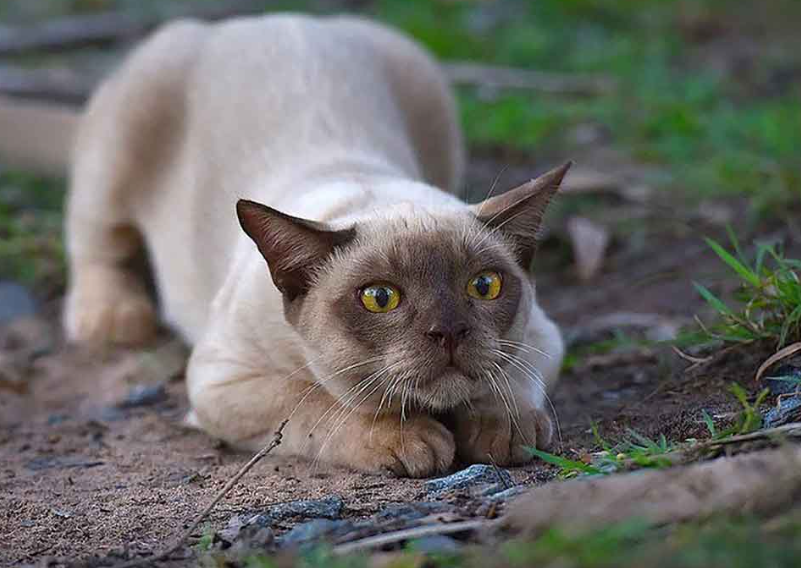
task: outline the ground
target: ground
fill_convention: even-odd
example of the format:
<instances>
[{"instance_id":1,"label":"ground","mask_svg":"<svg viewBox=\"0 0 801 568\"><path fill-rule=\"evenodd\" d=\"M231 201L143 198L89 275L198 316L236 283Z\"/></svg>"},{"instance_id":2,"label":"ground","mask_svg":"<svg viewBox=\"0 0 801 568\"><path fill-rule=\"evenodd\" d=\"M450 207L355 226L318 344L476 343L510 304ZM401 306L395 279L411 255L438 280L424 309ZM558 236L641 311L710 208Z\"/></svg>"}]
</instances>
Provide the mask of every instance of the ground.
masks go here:
<instances>
[{"instance_id":1,"label":"ground","mask_svg":"<svg viewBox=\"0 0 801 568\"><path fill-rule=\"evenodd\" d=\"M522 3L376 2L346 3L408 29L445 60L466 59L573 74L603 74L619 83L615 95L568 96L465 88L458 92L472 155L465 192L472 202L483 197L497 176L504 189L568 158L577 160L577 173L596 181L563 195L556 204L533 269L541 302L571 343L562 378L551 396L562 434L552 453L584 463L598 450L638 435L675 444L711 438L707 415L720 431L735 421L744 408L729 388L741 384L752 404L765 383L753 380L757 367L777 349L776 341L757 341L695 365L675 353L674 344L695 357L719 353L726 345L698 346L694 316L713 322L716 315L692 284L697 280L728 299L738 285L702 237L726 240L726 226L731 226L750 257L759 238L785 242L790 256L798 257L801 181L798 153L801 114L797 102L801 65L784 15L798 13L797 3L739 3L733 12L709 2L647 2L639 12L623 2ZM99 562L152 555L178 536L248 458L180 424L188 405L182 376L185 348L166 330L149 349L91 351L64 344L58 321L64 278L60 231L62 184L23 172L0 172L0 284L21 283L37 302L32 310L11 301L23 316L0 328L0 564ZM294 459L267 457L237 484L169 563L176 565L211 559L221 546L214 536L236 515L267 510L280 503L340 496L343 519L370 520L393 503L446 502L453 521L502 515L505 505L488 507L486 498L467 492L431 497L425 481L365 475ZM556 562L563 566L615 565L616 554L638 542L659 566L672 554L686 565L732 565L736 562L784 562L799 534L797 509L771 521L734 519L649 532L601 532L578 543L555 532L531 544L506 545L497 561L517 565ZM589 219L611 239L599 271L585 281L578 277L574 248L586 245L567 228L575 217ZM566 470L540 461L510 470L516 485L559 483ZM133 3L98 1L55 2L62 11L110 9L130 10ZM20 60L19 64L83 66L89 52ZM5 9L11 22L54 15L16 3ZM275 534L281 536L304 519L289 517L272 524ZM732 557L717 553L720 541L728 543ZM769 550L756 546L760 538L775 545ZM662 541L673 547L659 557Z\"/></svg>"}]
</instances>

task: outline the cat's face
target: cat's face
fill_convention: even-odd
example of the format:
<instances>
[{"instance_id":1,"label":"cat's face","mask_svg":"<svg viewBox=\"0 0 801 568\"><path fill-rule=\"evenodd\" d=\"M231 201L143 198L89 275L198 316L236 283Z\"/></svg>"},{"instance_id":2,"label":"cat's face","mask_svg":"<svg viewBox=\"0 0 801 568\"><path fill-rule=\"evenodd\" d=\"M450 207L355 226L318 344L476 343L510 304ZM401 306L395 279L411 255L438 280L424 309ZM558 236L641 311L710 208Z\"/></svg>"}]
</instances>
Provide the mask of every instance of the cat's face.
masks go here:
<instances>
[{"instance_id":1,"label":"cat's face","mask_svg":"<svg viewBox=\"0 0 801 568\"><path fill-rule=\"evenodd\" d=\"M531 285L503 234L490 231L466 209L459 214L434 214L400 210L391 215L374 218L356 226L356 238L328 260L305 295L295 325L319 358L313 365L326 388L336 396L354 396L353 404L369 400L387 405L414 404L435 410L445 410L485 393L493 381L502 380L496 367L505 363L496 355L502 340L518 340L534 297Z\"/></svg>"},{"instance_id":2,"label":"cat's face","mask_svg":"<svg viewBox=\"0 0 801 568\"><path fill-rule=\"evenodd\" d=\"M311 364L322 386L349 406L364 405L408 409L411 404L440 412L492 391L504 364L498 353L506 342L520 341L534 301L534 291L525 271L530 263L544 210L570 164L566 165L507 193L471 207L439 211L424 211L401 207L374 215L346 229L336 230L323 224L290 217L253 202L238 203L239 220L267 260L274 282L284 296L285 316L307 342Z\"/></svg>"}]
</instances>

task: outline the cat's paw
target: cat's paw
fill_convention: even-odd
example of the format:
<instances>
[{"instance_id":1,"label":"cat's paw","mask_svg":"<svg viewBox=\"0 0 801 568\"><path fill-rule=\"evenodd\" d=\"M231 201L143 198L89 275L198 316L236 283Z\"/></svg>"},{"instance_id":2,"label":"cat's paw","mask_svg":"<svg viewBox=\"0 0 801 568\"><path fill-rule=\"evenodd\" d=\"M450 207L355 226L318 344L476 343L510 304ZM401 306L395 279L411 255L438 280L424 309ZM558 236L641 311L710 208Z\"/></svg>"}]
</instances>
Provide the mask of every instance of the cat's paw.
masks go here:
<instances>
[{"instance_id":1,"label":"cat's paw","mask_svg":"<svg viewBox=\"0 0 801 568\"><path fill-rule=\"evenodd\" d=\"M96 278L72 289L67 297L64 315L64 328L69 341L98 345L113 343L123 345L138 345L146 342L154 336L157 328L157 315L152 301L136 282L125 282L123 275L108 275L104 278Z\"/></svg>"},{"instance_id":2,"label":"cat's paw","mask_svg":"<svg viewBox=\"0 0 801 568\"><path fill-rule=\"evenodd\" d=\"M362 471L373 472L391 472L399 476L410 477L426 477L447 471L452 465L455 454L455 443L452 433L440 422L428 416L418 415L409 418L401 424L399 418L386 417L372 424L370 419L365 425L365 429L359 433L349 432L350 443L339 445L339 455L334 460Z\"/></svg>"},{"instance_id":3,"label":"cat's paw","mask_svg":"<svg viewBox=\"0 0 801 568\"><path fill-rule=\"evenodd\" d=\"M525 464L533 458L527 447L547 448L550 444L553 430L552 421L547 412L539 409L520 410L519 415L510 420L509 415L495 410L472 413L465 409L455 413L454 435L459 459L468 463L494 463L501 466L507 466Z\"/></svg>"}]
</instances>

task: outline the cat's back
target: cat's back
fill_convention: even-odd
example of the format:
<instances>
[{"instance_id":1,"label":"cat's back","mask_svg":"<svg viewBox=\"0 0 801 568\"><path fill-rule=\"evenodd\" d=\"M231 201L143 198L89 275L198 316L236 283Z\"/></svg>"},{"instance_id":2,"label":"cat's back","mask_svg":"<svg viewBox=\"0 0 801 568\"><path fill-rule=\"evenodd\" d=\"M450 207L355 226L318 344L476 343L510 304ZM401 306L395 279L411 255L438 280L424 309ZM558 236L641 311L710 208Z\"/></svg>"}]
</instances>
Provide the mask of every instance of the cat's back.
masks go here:
<instances>
[{"instance_id":1,"label":"cat's back","mask_svg":"<svg viewBox=\"0 0 801 568\"><path fill-rule=\"evenodd\" d=\"M235 19L209 26L187 89L189 110L194 116L202 154L222 160L234 152L241 164L251 158L255 168L262 172L267 161L274 175L279 170L295 171L299 164L309 168L309 158L316 154L323 157L346 150L353 156L362 152L385 159L411 178L423 179L445 188L454 185L459 173L461 144L452 97L437 65L427 52L405 35L375 22L352 16L314 16L294 14L277 14ZM445 154L446 159L431 160L437 154ZM247 167L239 171L248 174Z\"/></svg>"}]
</instances>

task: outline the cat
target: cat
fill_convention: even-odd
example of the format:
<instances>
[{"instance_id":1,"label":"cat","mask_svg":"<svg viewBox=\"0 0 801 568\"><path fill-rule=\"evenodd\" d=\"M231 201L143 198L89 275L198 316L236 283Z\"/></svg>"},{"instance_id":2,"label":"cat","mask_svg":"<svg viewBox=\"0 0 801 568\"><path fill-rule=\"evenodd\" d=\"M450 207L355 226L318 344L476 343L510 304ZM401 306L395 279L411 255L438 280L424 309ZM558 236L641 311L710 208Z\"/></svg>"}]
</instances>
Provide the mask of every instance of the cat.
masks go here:
<instances>
[{"instance_id":1,"label":"cat","mask_svg":"<svg viewBox=\"0 0 801 568\"><path fill-rule=\"evenodd\" d=\"M529 270L544 212L571 164L472 206L455 197L464 166L463 144L452 95L437 65L423 49L401 33L358 17L319 17L283 14L233 19L216 25L184 20L167 24L142 43L94 94L75 128L66 216L69 283L64 315L65 334L74 342L140 344L154 336L158 318L156 306L128 262L144 245L154 269L161 318L193 346L186 377L191 408L187 422L235 447L256 451L268 442L284 419L288 419L277 453L299 455L360 470L419 477L445 472L457 461L517 465L531 459L526 446L548 446L554 427L545 405L546 391L557 379L564 349L558 328L539 307Z\"/></svg>"}]
</instances>

